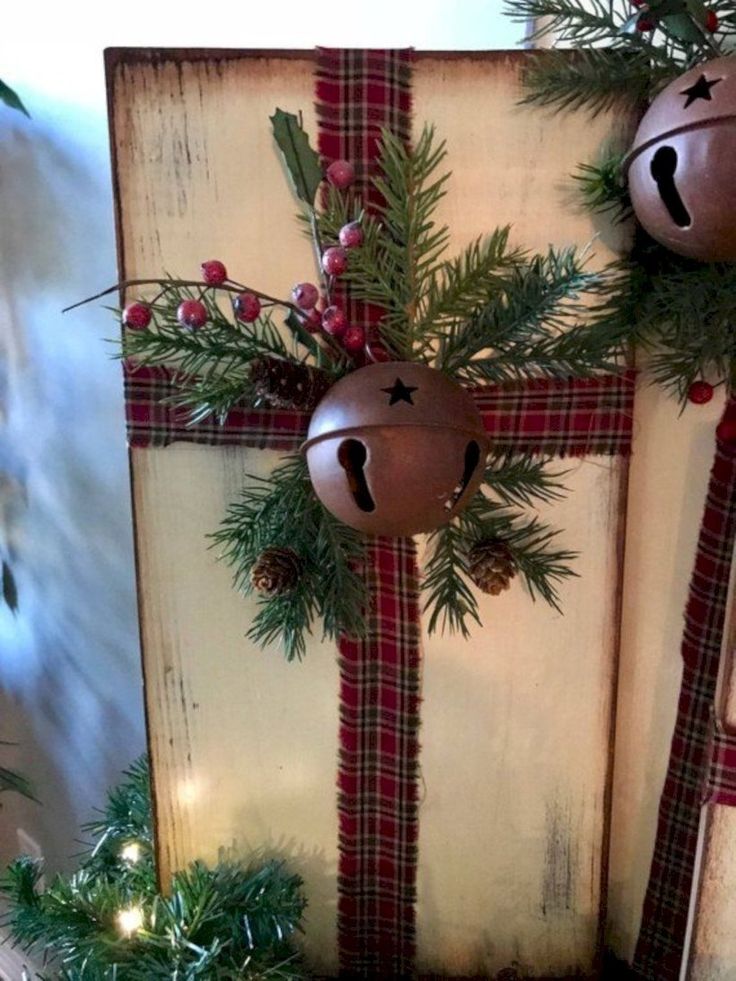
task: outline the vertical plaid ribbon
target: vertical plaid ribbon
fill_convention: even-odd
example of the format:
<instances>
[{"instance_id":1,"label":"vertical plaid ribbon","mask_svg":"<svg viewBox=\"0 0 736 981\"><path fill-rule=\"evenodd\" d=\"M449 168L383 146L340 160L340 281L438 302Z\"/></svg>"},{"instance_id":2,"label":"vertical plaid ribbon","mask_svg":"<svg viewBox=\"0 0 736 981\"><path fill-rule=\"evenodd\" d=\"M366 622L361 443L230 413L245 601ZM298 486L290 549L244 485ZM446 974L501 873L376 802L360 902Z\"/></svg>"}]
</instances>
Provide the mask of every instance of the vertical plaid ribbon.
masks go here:
<instances>
[{"instance_id":1,"label":"vertical plaid ribbon","mask_svg":"<svg viewBox=\"0 0 736 981\"><path fill-rule=\"evenodd\" d=\"M366 551L365 572L371 603L365 640L341 639L340 752L338 781L339 851L338 888L338 949L341 973L344 977L403 978L412 974L415 945L415 892L418 826L417 790L420 671L418 581L415 545L411 539L372 538ZM408 144L411 134L410 51L318 50L316 93L320 151L326 163L347 158L356 168L356 187L369 211L380 201L370 179L375 175L378 141L384 127ZM374 342L381 311L347 297L349 322L363 326Z\"/></svg>"},{"instance_id":2,"label":"vertical plaid ribbon","mask_svg":"<svg viewBox=\"0 0 736 981\"><path fill-rule=\"evenodd\" d=\"M636 975L649 981L679 981L694 872L703 790L708 778L713 710L724 626L732 557L736 539L736 432L736 400L732 399L718 428L716 453L711 475L685 615L685 625L681 651L684 663L678 709L667 774L660 802L657 834L634 963Z\"/></svg>"}]
</instances>

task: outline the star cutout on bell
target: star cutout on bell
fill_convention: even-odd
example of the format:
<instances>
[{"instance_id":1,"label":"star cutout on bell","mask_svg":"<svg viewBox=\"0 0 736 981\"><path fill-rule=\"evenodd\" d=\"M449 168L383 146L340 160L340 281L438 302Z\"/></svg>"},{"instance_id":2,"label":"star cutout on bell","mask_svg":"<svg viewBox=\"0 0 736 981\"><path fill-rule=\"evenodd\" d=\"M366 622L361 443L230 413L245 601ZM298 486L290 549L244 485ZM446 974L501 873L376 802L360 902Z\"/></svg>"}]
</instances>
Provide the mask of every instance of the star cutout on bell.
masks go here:
<instances>
[{"instance_id":1,"label":"star cutout on bell","mask_svg":"<svg viewBox=\"0 0 736 981\"><path fill-rule=\"evenodd\" d=\"M711 89L722 79L718 78L710 80L706 79L705 75L701 74L695 83L680 92L687 97L684 108L688 108L691 104L699 99L707 101L712 101Z\"/></svg>"},{"instance_id":2,"label":"star cutout on bell","mask_svg":"<svg viewBox=\"0 0 736 981\"><path fill-rule=\"evenodd\" d=\"M390 387L383 388L380 390L390 395L389 406L392 406L399 402L405 402L412 406L414 405L411 394L417 390L417 386L407 386L397 377L395 383Z\"/></svg>"}]
</instances>

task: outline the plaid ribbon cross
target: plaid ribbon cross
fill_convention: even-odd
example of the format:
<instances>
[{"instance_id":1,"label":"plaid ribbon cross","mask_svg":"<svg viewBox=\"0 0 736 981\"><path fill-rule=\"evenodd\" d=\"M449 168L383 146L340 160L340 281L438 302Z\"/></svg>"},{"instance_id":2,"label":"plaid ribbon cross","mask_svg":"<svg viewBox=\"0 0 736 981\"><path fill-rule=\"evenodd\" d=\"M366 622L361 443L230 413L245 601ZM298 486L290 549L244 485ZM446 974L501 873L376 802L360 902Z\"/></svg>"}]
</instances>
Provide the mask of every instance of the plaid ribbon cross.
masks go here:
<instances>
[{"instance_id":1,"label":"plaid ribbon cross","mask_svg":"<svg viewBox=\"0 0 736 981\"><path fill-rule=\"evenodd\" d=\"M365 573L372 602L365 640L340 640L340 753L338 771L339 848L338 893L338 946L342 977L399 979L412 976L415 951L415 894L418 828L417 792L421 666L418 576L414 541L379 537L367 540ZM633 415L634 375L630 373L583 380L540 380L479 390L474 393L485 427L495 446L545 455L629 454ZM408 141L411 134L411 55L409 51L318 50L316 80L321 153L328 160L347 158L357 167L357 187L370 208L378 203L370 179L376 169L376 149L382 127ZM208 421L188 426L186 413L165 402L176 390L176 375L164 368L125 366L126 414L130 446L161 447L179 441L296 451L306 436L309 414L297 411L237 409L220 424ZM350 322L363 325L375 341L381 311L347 297Z\"/></svg>"}]
</instances>

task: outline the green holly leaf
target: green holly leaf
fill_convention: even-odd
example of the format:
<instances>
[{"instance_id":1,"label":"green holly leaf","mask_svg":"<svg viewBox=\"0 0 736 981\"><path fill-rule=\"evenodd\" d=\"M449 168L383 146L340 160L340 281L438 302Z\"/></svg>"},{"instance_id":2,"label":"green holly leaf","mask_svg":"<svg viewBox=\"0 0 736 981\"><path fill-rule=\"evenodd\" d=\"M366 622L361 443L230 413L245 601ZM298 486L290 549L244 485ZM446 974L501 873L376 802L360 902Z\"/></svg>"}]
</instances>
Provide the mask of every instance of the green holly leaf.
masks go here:
<instances>
[{"instance_id":1,"label":"green holly leaf","mask_svg":"<svg viewBox=\"0 0 736 981\"><path fill-rule=\"evenodd\" d=\"M296 195L310 206L314 205L316 194L323 177L319 156L315 150L310 146L308 137L296 115L277 109L270 119L275 139L283 156L289 174L291 178Z\"/></svg>"},{"instance_id":2,"label":"green holly leaf","mask_svg":"<svg viewBox=\"0 0 736 981\"><path fill-rule=\"evenodd\" d=\"M16 583L11 569L7 562L2 561L2 592L4 601L14 614L18 611L18 593Z\"/></svg>"},{"instance_id":3,"label":"green holly leaf","mask_svg":"<svg viewBox=\"0 0 736 981\"><path fill-rule=\"evenodd\" d=\"M25 107L17 94L0 79L0 101L30 118L30 114Z\"/></svg>"}]
</instances>

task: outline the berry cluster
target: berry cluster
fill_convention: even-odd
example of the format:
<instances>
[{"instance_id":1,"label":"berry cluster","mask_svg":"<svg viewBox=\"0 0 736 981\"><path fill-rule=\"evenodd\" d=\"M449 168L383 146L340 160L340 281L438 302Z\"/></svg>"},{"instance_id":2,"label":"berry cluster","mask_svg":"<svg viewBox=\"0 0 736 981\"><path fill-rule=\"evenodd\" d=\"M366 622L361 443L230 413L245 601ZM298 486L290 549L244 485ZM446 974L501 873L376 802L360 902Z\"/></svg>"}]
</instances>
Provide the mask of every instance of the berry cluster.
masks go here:
<instances>
[{"instance_id":1,"label":"berry cluster","mask_svg":"<svg viewBox=\"0 0 736 981\"><path fill-rule=\"evenodd\" d=\"M363 230L359 221L353 221L343 226L338 233L339 244L330 246L322 250L321 243L317 244L320 269L322 273L323 297L313 283L297 283L292 292L293 303L300 309L303 322L312 331L321 331L332 340L338 342L350 354L357 354L366 347L366 335L362 327L349 324L344 310L331 299L333 281L347 271L349 250L360 247L363 243ZM347 190L355 180L355 169L348 160L336 160L326 169L326 177L329 183L338 190Z\"/></svg>"},{"instance_id":2,"label":"berry cluster","mask_svg":"<svg viewBox=\"0 0 736 981\"><path fill-rule=\"evenodd\" d=\"M323 291L311 282L298 283L291 292L291 302L278 301L252 290L243 288L229 278L225 265L219 260L207 260L201 264L201 282L191 283L164 282L161 294L178 285L197 286L200 291L200 299L190 298L184 299L177 305L176 318L181 326L191 330L200 329L208 323L209 315L202 298L206 289L221 288L235 294L232 300L235 319L244 324L254 323L260 315L264 300L285 306L293 310L308 329L314 332L322 331L331 342L337 342L350 354L356 354L366 348L366 336L363 327L350 325L342 308L330 300L334 279L344 274L348 266L348 251L363 245L363 230L359 221L353 221L341 227L338 237L339 244L330 246L318 252ZM123 324L130 329L146 329L151 322L153 304L137 301L126 306L123 312ZM326 170L327 181L338 190L345 190L355 181L355 169L349 161L335 160Z\"/></svg>"}]
</instances>

